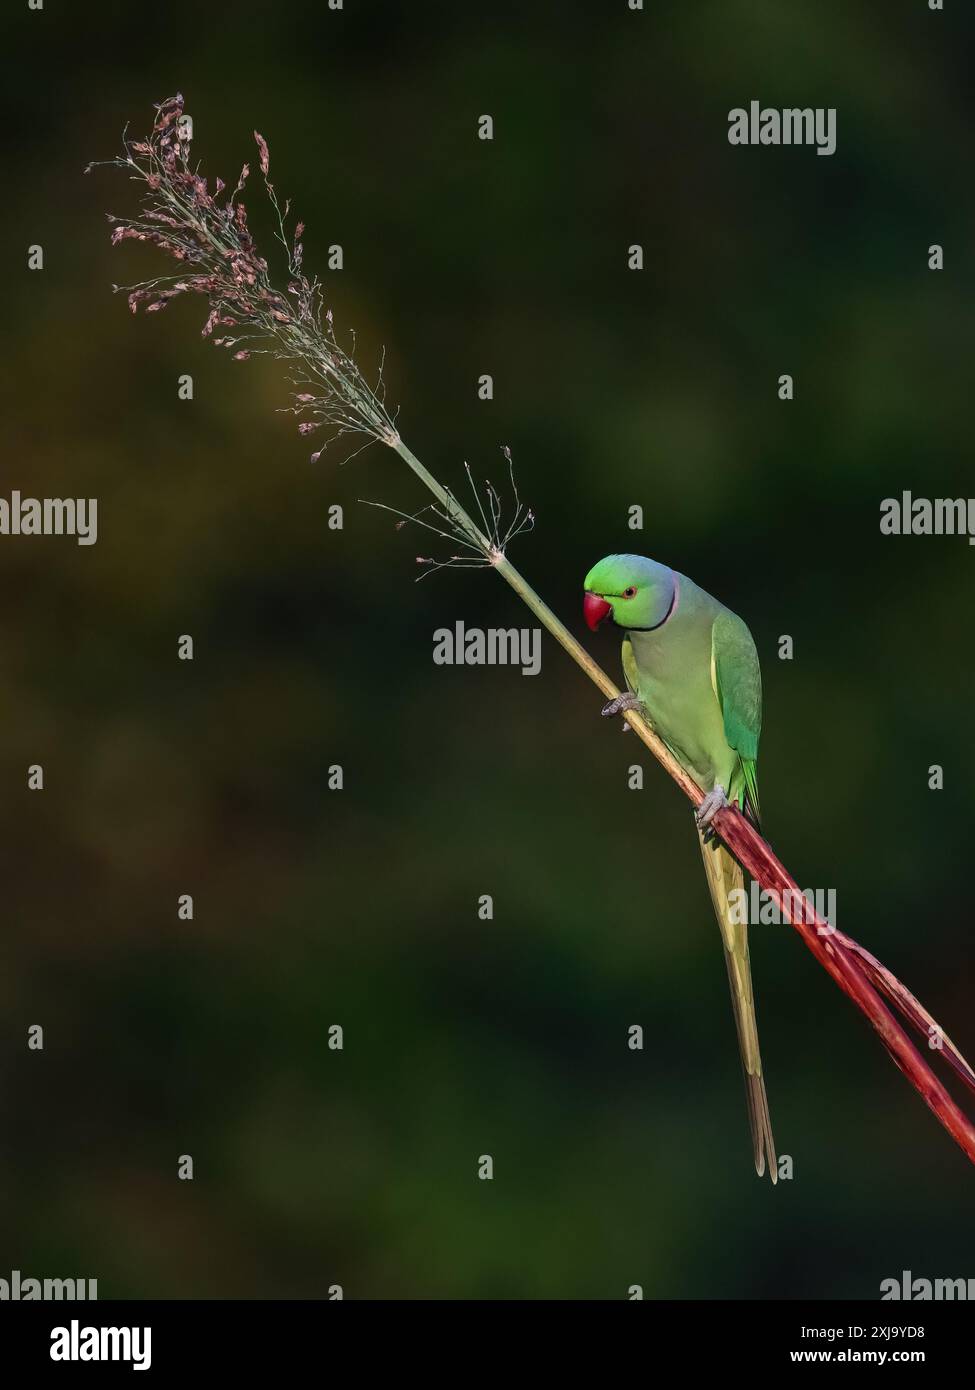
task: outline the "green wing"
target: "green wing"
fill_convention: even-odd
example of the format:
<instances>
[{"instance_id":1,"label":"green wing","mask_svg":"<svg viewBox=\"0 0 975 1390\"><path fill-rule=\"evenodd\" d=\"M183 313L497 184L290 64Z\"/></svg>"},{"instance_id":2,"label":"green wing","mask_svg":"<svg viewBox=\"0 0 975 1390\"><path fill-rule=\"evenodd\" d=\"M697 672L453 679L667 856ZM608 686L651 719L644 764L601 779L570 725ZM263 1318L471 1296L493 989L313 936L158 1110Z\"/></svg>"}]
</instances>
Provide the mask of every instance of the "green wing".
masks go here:
<instances>
[{"instance_id":1,"label":"green wing","mask_svg":"<svg viewBox=\"0 0 975 1390\"><path fill-rule=\"evenodd\" d=\"M757 824L760 814L757 778L757 761L762 715L762 695L760 667L756 647L746 624L734 614L726 610L718 615L712 627L712 679L722 713L726 738L730 747L738 753L741 764L746 800Z\"/></svg>"},{"instance_id":2,"label":"green wing","mask_svg":"<svg viewBox=\"0 0 975 1390\"><path fill-rule=\"evenodd\" d=\"M632 694L638 694L639 674L630 638L627 634L622 643L622 666L625 678L629 689Z\"/></svg>"},{"instance_id":3,"label":"green wing","mask_svg":"<svg viewBox=\"0 0 975 1390\"><path fill-rule=\"evenodd\" d=\"M628 688L632 694L639 696L639 671L630 638L628 634L623 640L621 651L623 672ZM644 717L650 728L654 727L651 714L644 704L642 711Z\"/></svg>"}]
</instances>

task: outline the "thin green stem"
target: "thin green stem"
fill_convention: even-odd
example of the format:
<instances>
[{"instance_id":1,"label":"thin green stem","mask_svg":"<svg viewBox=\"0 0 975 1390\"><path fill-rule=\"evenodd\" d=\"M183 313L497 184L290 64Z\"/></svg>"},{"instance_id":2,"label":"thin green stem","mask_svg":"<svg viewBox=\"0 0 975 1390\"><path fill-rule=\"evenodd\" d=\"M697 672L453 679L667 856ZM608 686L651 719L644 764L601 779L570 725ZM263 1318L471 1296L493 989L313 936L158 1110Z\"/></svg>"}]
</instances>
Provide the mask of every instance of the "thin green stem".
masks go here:
<instances>
[{"instance_id":1,"label":"thin green stem","mask_svg":"<svg viewBox=\"0 0 975 1390\"><path fill-rule=\"evenodd\" d=\"M613 699L620 693L619 689L520 573L480 529L461 505L434 477L397 435L389 443L436 498L461 531L470 536L482 551L487 561L528 606L542 624L609 700ZM703 800L703 793L637 710L627 710L624 716L632 729L696 806Z\"/></svg>"},{"instance_id":2,"label":"thin green stem","mask_svg":"<svg viewBox=\"0 0 975 1390\"><path fill-rule=\"evenodd\" d=\"M445 511L458 526L463 533L471 537L490 562L492 557L493 549L490 539L477 527L472 519L450 492L442 486L405 444L397 434L385 441L398 453L424 485L432 492Z\"/></svg>"}]
</instances>

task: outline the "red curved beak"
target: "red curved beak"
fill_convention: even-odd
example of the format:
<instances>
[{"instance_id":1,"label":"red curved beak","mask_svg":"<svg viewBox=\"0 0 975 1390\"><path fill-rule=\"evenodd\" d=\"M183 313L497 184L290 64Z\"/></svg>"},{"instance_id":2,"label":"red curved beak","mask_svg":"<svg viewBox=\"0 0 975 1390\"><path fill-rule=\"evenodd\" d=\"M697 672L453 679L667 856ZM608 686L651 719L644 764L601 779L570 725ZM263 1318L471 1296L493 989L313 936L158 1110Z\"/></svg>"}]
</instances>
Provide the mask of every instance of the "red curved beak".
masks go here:
<instances>
[{"instance_id":1,"label":"red curved beak","mask_svg":"<svg viewBox=\"0 0 975 1390\"><path fill-rule=\"evenodd\" d=\"M598 594L587 591L584 596L583 612L585 620L590 630L596 631L601 623L612 611L611 604Z\"/></svg>"}]
</instances>

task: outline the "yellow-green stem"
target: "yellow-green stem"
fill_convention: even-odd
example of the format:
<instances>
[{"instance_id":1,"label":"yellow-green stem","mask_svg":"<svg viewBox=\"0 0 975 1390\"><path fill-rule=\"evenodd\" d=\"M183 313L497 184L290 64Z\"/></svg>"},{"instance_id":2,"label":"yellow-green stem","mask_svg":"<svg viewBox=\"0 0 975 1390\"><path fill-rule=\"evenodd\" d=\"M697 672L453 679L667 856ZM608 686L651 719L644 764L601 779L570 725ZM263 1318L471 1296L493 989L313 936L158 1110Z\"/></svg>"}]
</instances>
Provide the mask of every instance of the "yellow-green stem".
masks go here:
<instances>
[{"instance_id":1,"label":"yellow-green stem","mask_svg":"<svg viewBox=\"0 0 975 1390\"><path fill-rule=\"evenodd\" d=\"M520 573L480 530L460 504L433 476L397 435L391 445L435 497L446 512L482 549L488 562L526 604L568 654L610 701L620 693L619 689ZM625 717L631 728L695 805L702 801L704 794L637 710L627 710Z\"/></svg>"}]
</instances>

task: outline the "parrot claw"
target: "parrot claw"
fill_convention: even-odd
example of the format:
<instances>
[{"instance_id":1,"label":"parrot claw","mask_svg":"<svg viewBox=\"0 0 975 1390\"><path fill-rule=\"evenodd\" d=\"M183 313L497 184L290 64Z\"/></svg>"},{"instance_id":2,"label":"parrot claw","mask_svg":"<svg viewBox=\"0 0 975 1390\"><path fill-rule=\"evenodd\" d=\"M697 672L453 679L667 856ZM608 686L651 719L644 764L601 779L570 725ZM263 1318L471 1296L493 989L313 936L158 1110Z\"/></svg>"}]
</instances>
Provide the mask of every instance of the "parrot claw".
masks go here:
<instances>
[{"instance_id":1,"label":"parrot claw","mask_svg":"<svg viewBox=\"0 0 975 1390\"><path fill-rule=\"evenodd\" d=\"M712 822L715 816L720 810L727 809L730 805L725 790L720 784L716 784L713 790L706 795L694 813L697 826L700 831L708 832L708 838L713 836L714 832L711 828Z\"/></svg>"},{"instance_id":2,"label":"parrot claw","mask_svg":"<svg viewBox=\"0 0 975 1390\"><path fill-rule=\"evenodd\" d=\"M619 695L607 703L601 710L602 717L613 717L628 710L636 710L646 717L646 711L643 704L636 695L629 692ZM624 721L623 727L624 731L629 730L629 725Z\"/></svg>"}]
</instances>

